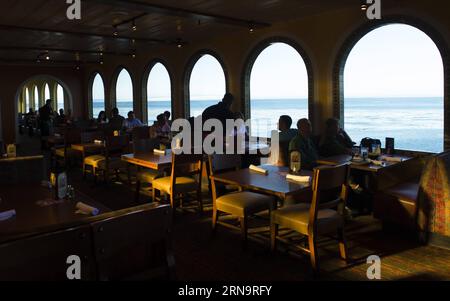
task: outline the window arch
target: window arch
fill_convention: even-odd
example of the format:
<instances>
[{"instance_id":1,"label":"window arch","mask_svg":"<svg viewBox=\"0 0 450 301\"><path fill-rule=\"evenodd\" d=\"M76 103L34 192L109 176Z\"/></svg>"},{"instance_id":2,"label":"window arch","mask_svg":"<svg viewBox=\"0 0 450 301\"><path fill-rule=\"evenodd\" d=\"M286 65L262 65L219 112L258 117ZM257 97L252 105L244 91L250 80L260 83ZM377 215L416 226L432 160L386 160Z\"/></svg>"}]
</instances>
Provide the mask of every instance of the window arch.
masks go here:
<instances>
[{"instance_id":1,"label":"window arch","mask_svg":"<svg viewBox=\"0 0 450 301\"><path fill-rule=\"evenodd\" d=\"M269 137L271 130L276 129L279 116L289 114L292 118L295 126L296 121L302 118L308 118L309 114L308 99L309 92L308 73L304 60L298 51L293 47L286 43L280 42L270 43L270 44L259 53L254 62L250 74L250 114L252 121L252 135L263 137Z\"/></svg>"},{"instance_id":2,"label":"window arch","mask_svg":"<svg viewBox=\"0 0 450 301\"><path fill-rule=\"evenodd\" d=\"M95 73L94 73L91 79L90 92L90 116L96 119L98 115L101 111L105 111L105 95L104 82L102 76L97 72Z\"/></svg>"},{"instance_id":3,"label":"window arch","mask_svg":"<svg viewBox=\"0 0 450 301\"><path fill-rule=\"evenodd\" d=\"M57 85L56 91L57 107L58 112L59 110L60 109L65 109L65 101L64 90L62 86L58 84Z\"/></svg>"},{"instance_id":4,"label":"window arch","mask_svg":"<svg viewBox=\"0 0 450 301\"><path fill-rule=\"evenodd\" d=\"M24 92L25 96L25 112L23 113L27 113L31 107L30 96L30 92L28 88L25 88Z\"/></svg>"},{"instance_id":5,"label":"window arch","mask_svg":"<svg viewBox=\"0 0 450 301\"><path fill-rule=\"evenodd\" d=\"M218 103L223 97L227 90L228 86L227 73L223 63L218 56L211 52L207 51L201 51L191 59L191 63L188 65L185 85L185 89L188 93L185 96L187 100L186 105L186 115L188 115L196 117L202 114L205 109L211 105Z\"/></svg>"},{"instance_id":6,"label":"window arch","mask_svg":"<svg viewBox=\"0 0 450 301\"><path fill-rule=\"evenodd\" d=\"M448 114L448 81L448 63L447 48L434 30L417 20L391 16L374 25L366 26L355 32L344 45L339 56L335 70L335 115L340 118L343 125L355 142L359 143L363 137L379 138L384 145L384 137L396 138L396 148L408 150L439 152L449 147L449 137ZM361 71L361 66L365 66L366 72ZM447 142L442 138L447 137Z\"/></svg>"},{"instance_id":7,"label":"window arch","mask_svg":"<svg viewBox=\"0 0 450 301\"><path fill-rule=\"evenodd\" d=\"M127 116L128 112L133 110L134 104L133 106L134 101L133 84L132 79L129 72L123 67L118 74L116 81L115 90L115 100L116 106L119 110L120 115Z\"/></svg>"},{"instance_id":8,"label":"window arch","mask_svg":"<svg viewBox=\"0 0 450 301\"><path fill-rule=\"evenodd\" d=\"M45 101L49 99L51 99L50 89L48 84L46 83L44 86L44 95Z\"/></svg>"},{"instance_id":9,"label":"window arch","mask_svg":"<svg viewBox=\"0 0 450 301\"><path fill-rule=\"evenodd\" d=\"M34 100L36 107L34 108L39 109L37 108L41 107L41 103L40 98L39 91L37 86L35 86L34 89Z\"/></svg>"},{"instance_id":10,"label":"window arch","mask_svg":"<svg viewBox=\"0 0 450 301\"><path fill-rule=\"evenodd\" d=\"M144 106L147 110L146 115L149 125L156 121L158 115L168 111L172 113L172 84L170 75L165 64L159 61L156 61L149 65L148 73L146 80L144 95Z\"/></svg>"}]
</instances>

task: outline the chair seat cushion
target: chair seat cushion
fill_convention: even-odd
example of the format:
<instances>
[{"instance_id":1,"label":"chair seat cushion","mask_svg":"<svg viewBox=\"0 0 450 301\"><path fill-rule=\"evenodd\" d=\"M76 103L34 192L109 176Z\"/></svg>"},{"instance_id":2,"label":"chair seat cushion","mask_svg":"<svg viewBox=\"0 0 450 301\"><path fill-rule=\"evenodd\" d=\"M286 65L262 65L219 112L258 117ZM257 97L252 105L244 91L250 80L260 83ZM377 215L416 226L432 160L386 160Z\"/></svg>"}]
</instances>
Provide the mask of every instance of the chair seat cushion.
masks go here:
<instances>
[{"instance_id":1,"label":"chair seat cushion","mask_svg":"<svg viewBox=\"0 0 450 301\"><path fill-rule=\"evenodd\" d=\"M216 199L216 206L218 210L224 212L240 217L244 217L248 215L254 214L262 211L274 208L276 200L273 197L262 194L251 192L246 191L242 192L229 193Z\"/></svg>"},{"instance_id":2,"label":"chair seat cushion","mask_svg":"<svg viewBox=\"0 0 450 301\"><path fill-rule=\"evenodd\" d=\"M127 166L125 162L120 159L122 158L116 158L112 157L114 158L109 158L108 166L109 170L114 170L125 169ZM106 165L107 163L106 159L104 160L98 161L97 166L98 164L97 168L102 169L106 169Z\"/></svg>"},{"instance_id":3,"label":"chair seat cushion","mask_svg":"<svg viewBox=\"0 0 450 301\"><path fill-rule=\"evenodd\" d=\"M156 179L159 177L159 173L153 170L140 170L142 171L138 171L136 175L138 181L146 183L151 183Z\"/></svg>"},{"instance_id":4,"label":"chair seat cushion","mask_svg":"<svg viewBox=\"0 0 450 301\"><path fill-rule=\"evenodd\" d=\"M198 183L195 179L188 177L179 177L177 178L176 179L176 190L178 193L182 193L191 192L197 190L198 184ZM171 177L165 177L158 179L154 180L152 184L154 189L170 194L171 184Z\"/></svg>"},{"instance_id":5,"label":"chair seat cushion","mask_svg":"<svg viewBox=\"0 0 450 301\"><path fill-rule=\"evenodd\" d=\"M421 186L417 183L402 183L393 187L392 187L386 191L386 194L393 196L397 198L401 201L403 202L410 203L414 206L417 202L419 191L419 187Z\"/></svg>"},{"instance_id":6,"label":"chair seat cushion","mask_svg":"<svg viewBox=\"0 0 450 301\"><path fill-rule=\"evenodd\" d=\"M105 160L105 157L101 155L95 155L87 157L84 160L84 164L87 165L92 166L96 168L98 167L98 163Z\"/></svg>"},{"instance_id":7,"label":"chair seat cushion","mask_svg":"<svg viewBox=\"0 0 450 301\"><path fill-rule=\"evenodd\" d=\"M295 230L300 233L304 234L308 234L308 230L310 214L310 204L296 204L298 205L287 206L272 212L272 222L281 226ZM322 234L336 232L339 227L343 227L344 218L335 210L330 209L318 210L317 221L317 231Z\"/></svg>"}]
</instances>

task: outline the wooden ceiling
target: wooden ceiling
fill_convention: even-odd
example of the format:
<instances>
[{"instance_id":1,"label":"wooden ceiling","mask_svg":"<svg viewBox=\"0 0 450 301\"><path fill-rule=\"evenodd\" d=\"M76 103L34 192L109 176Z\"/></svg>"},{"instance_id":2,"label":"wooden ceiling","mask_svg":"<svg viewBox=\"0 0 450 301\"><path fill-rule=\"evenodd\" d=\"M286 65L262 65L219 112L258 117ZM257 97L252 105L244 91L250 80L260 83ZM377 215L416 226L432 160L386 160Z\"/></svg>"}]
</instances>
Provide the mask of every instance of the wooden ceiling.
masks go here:
<instances>
[{"instance_id":1,"label":"wooden ceiling","mask_svg":"<svg viewBox=\"0 0 450 301\"><path fill-rule=\"evenodd\" d=\"M82 0L82 20L69 21L66 16L68 5L65 0L13 0L15 1L0 1L0 62L37 62L38 57L44 62L48 52L52 62L73 63L77 61L81 63L98 62L100 58L99 52L122 56L145 51L156 45L176 45L179 41L192 43L238 30L249 31L250 27L259 28L268 27L277 22L298 18L351 5L359 6L359 0L187 0ZM118 35L113 37L114 25L117 26ZM136 31L132 30L133 18L137 27Z\"/></svg>"}]
</instances>

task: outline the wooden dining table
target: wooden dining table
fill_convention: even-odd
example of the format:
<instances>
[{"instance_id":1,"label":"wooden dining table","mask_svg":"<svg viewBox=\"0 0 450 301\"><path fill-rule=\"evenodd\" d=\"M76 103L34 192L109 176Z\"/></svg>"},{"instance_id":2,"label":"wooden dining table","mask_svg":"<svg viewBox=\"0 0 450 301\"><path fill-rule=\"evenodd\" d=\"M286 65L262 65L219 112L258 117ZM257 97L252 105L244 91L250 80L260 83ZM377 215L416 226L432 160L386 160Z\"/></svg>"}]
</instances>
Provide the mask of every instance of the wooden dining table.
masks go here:
<instances>
[{"instance_id":1,"label":"wooden dining table","mask_svg":"<svg viewBox=\"0 0 450 301\"><path fill-rule=\"evenodd\" d=\"M76 190L74 200L54 200L52 190L39 184L31 184L29 185L18 185L0 186L0 212L12 210L16 210L16 216L4 221L0 221L0 243L7 241L21 238L27 236L79 225L94 217L76 213L76 203L81 202L98 209L100 214L112 212L112 210L100 203L93 200L89 197Z\"/></svg>"},{"instance_id":2,"label":"wooden dining table","mask_svg":"<svg viewBox=\"0 0 450 301\"><path fill-rule=\"evenodd\" d=\"M122 161L123 161L129 164L151 169L158 171L160 171L171 167L172 161L172 152L167 150L165 155L156 154L152 152L144 153L139 153L127 154L122 156Z\"/></svg>"},{"instance_id":3,"label":"wooden dining table","mask_svg":"<svg viewBox=\"0 0 450 301\"><path fill-rule=\"evenodd\" d=\"M105 146L103 143L99 143L89 142L91 143L86 143L72 144L71 147L74 150L79 151L83 153L89 153L102 152L100 151L104 150Z\"/></svg>"},{"instance_id":4,"label":"wooden dining table","mask_svg":"<svg viewBox=\"0 0 450 301\"><path fill-rule=\"evenodd\" d=\"M378 165L373 163L358 163L352 162L352 156L346 155L337 155L339 156L325 157L321 158L316 162L320 165L337 165L341 164L350 163L351 169L368 172L372 173L376 173L394 166L400 163L408 161L412 159L411 157L397 155L389 157L396 158L402 161L396 162L386 161L382 161L383 163L382 165Z\"/></svg>"},{"instance_id":5,"label":"wooden dining table","mask_svg":"<svg viewBox=\"0 0 450 301\"><path fill-rule=\"evenodd\" d=\"M231 171L211 176L216 180L231 185L235 185L247 189L258 191L278 197L282 202L290 196L298 194L311 189L311 181L308 183L302 183L286 179L289 172L289 168L285 167L269 165L262 165L261 167L269 171L267 175L262 173L256 172L248 168L235 171ZM303 170L300 175L305 176L310 176L312 181L313 172L307 170Z\"/></svg>"}]
</instances>

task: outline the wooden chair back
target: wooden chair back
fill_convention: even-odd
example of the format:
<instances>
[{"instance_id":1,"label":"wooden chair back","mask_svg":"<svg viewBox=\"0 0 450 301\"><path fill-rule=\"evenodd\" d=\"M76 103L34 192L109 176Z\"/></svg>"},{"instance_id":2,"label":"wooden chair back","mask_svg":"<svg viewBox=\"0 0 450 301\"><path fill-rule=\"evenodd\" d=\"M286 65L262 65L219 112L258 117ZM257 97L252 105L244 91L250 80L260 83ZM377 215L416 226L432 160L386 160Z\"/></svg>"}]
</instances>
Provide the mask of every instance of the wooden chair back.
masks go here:
<instances>
[{"instance_id":1,"label":"wooden chair back","mask_svg":"<svg viewBox=\"0 0 450 301\"><path fill-rule=\"evenodd\" d=\"M343 214L348 195L348 182L350 169L349 164L341 164L343 165L321 167L314 169L313 184L312 186L313 194L310 211L309 227L313 230L316 224L318 212L323 209L330 209L337 208L340 214ZM337 190L339 195L336 198L332 197L331 200L327 199L325 200L320 196L327 194Z\"/></svg>"},{"instance_id":2,"label":"wooden chair back","mask_svg":"<svg viewBox=\"0 0 450 301\"><path fill-rule=\"evenodd\" d=\"M153 152L154 149L158 149L160 146L160 140L156 138L149 138L147 139L142 139L134 140L133 145L135 155L136 154L149 153Z\"/></svg>"},{"instance_id":3,"label":"wooden chair back","mask_svg":"<svg viewBox=\"0 0 450 301\"><path fill-rule=\"evenodd\" d=\"M171 194L176 193L176 185L175 185L177 177L193 177L198 176L198 189L201 190L201 179L203 166L203 162L204 158L203 154L181 154L177 155L173 153L172 156L171 186Z\"/></svg>"},{"instance_id":4,"label":"wooden chair back","mask_svg":"<svg viewBox=\"0 0 450 301\"><path fill-rule=\"evenodd\" d=\"M113 280L135 280L143 277L152 276L158 272L164 272L173 278L175 264L172 250L171 241L172 213L170 205L157 206L149 204L125 210L129 212L108 219L93 223L92 226L98 277L100 281Z\"/></svg>"},{"instance_id":5,"label":"wooden chair back","mask_svg":"<svg viewBox=\"0 0 450 301\"><path fill-rule=\"evenodd\" d=\"M216 200L218 196L221 192L219 192L220 188L219 188L215 179L214 175L226 172L231 171L239 170L242 165L242 156L235 154L215 154L208 157L208 172L210 180L212 194L213 200Z\"/></svg>"},{"instance_id":6,"label":"wooden chair back","mask_svg":"<svg viewBox=\"0 0 450 301\"><path fill-rule=\"evenodd\" d=\"M61 281L68 280L67 275L67 271L70 265L67 262L69 256L76 255L81 259L81 280L95 280L95 274L94 255L92 252L92 241L91 230L89 225L79 227L41 235L23 239L0 245L0 281Z\"/></svg>"},{"instance_id":7,"label":"wooden chair back","mask_svg":"<svg viewBox=\"0 0 450 301\"><path fill-rule=\"evenodd\" d=\"M95 141L96 140L103 140L104 138L103 132L101 131L85 131L81 133L81 143L91 143Z\"/></svg>"},{"instance_id":8,"label":"wooden chair back","mask_svg":"<svg viewBox=\"0 0 450 301\"><path fill-rule=\"evenodd\" d=\"M106 137L105 142L105 157L108 158L115 157L119 157L123 154L128 152L129 146L129 139L128 135L123 135L121 136L112 136Z\"/></svg>"},{"instance_id":9,"label":"wooden chair back","mask_svg":"<svg viewBox=\"0 0 450 301\"><path fill-rule=\"evenodd\" d=\"M73 144L80 143L81 141L81 129L76 127L67 127L64 132L64 139L65 147L69 147Z\"/></svg>"},{"instance_id":10,"label":"wooden chair back","mask_svg":"<svg viewBox=\"0 0 450 301\"><path fill-rule=\"evenodd\" d=\"M133 128L132 133L133 141L144 139L149 139L150 137L150 129L148 126L145 126L141 127L137 127Z\"/></svg>"}]
</instances>

